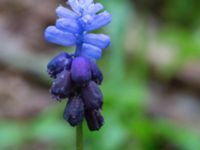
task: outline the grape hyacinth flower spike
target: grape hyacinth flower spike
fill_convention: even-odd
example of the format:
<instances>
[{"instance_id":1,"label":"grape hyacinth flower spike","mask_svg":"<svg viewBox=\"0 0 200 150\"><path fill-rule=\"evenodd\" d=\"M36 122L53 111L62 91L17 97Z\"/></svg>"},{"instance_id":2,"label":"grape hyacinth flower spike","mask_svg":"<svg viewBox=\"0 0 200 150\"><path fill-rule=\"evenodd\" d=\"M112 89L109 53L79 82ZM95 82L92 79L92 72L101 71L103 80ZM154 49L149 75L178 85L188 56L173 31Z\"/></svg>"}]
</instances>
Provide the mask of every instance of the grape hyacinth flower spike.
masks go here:
<instances>
[{"instance_id":1,"label":"grape hyacinth flower spike","mask_svg":"<svg viewBox=\"0 0 200 150\"><path fill-rule=\"evenodd\" d=\"M103 104L103 96L99 86L103 80L103 75L95 61L100 59L102 55L102 50L108 47L110 43L110 37L104 34L95 34L90 32L106 25L111 22L112 18L110 14L106 11L102 11L103 5L99 3L94 3L93 0L68 0L67 4L70 6L67 8L60 5L56 9L56 13L58 17L56 21L55 25L47 27L44 33L44 36L47 41L58 45L65 46L75 46L75 51L71 55L66 52L62 52L56 56L48 63L47 67L47 71L50 77L54 79L51 87L50 92L55 100L60 101L63 99L68 99L64 112L64 119L72 126L77 126L81 124L85 118L89 129L92 131L99 130L104 122L103 116L101 115L101 111Z\"/></svg>"}]
</instances>

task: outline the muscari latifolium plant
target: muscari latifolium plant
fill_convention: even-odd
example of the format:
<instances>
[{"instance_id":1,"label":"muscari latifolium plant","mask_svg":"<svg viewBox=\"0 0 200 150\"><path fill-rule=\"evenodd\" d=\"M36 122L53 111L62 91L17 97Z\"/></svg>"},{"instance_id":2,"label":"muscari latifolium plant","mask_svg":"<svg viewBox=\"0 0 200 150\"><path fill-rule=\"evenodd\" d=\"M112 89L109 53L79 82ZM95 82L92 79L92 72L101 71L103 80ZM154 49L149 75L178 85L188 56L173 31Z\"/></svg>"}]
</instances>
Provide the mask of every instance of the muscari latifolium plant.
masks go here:
<instances>
[{"instance_id":1,"label":"muscari latifolium plant","mask_svg":"<svg viewBox=\"0 0 200 150\"><path fill-rule=\"evenodd\" d=\"M102 54L102 50L108 47L110 43L110 39L107 35L101 34L94 34L90 32L106 25L111 22L112 18L110 14L106 11L102 11L103 7L101 3L94 3L93 0L68 0L68 9L60 5L56 9L56 13L58 17L54 26L49 26L45 31L44 35L46 40L52 43L57 44L63 46L75 46L75 52L71 54L66 52L62 52L53 58L47 65L48 73L53 80L50 92L55 100L60 101L63 99L68 99L66 107L64 111L64 119L69 122L70 126L77 126L81 124L85 118L89 129L92 131L99 130L104 123L104 119L101 113L103 102L103 96L101 91L99 87L103 79L103 75L96 63L96 60L100 59Z\"/></svg>"}]
</instances>

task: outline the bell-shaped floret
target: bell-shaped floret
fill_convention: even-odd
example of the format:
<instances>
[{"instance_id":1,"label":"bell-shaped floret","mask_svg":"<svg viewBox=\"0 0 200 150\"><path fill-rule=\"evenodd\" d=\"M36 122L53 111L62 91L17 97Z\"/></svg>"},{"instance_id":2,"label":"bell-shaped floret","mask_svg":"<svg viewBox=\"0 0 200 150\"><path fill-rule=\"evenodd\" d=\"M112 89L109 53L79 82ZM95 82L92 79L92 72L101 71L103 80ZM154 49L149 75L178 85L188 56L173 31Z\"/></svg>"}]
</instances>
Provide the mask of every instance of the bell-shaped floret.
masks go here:
<instances>
[{"instance_id":1,"label":"bell-shaped floret","mask_svg":"<svg viewBox=\"0 0 200 150\"><path fill-rule=\"evenodd\" d=\"M85 117L87 122L88 128L92 131L99 130L104 123L104 119L100 112L100 110L85 110Z\"/></svg>"},{"instance_id":2,"label":"bell-shaped floret","mask_svg":"<svg viewBox=\"0 0 200 150\"><path fill-rule=\"evenodd\" d=\"M59 18L74 18L74 19L78 18L78 15L74 12L70 10L69 9L64 7L61 5L56 8L56 13Z\"/></svg>"},{"instance_id":3,"label":"bell-shaped floret","mask_svg":"<svg viewBox=\"0 0 200 150\"><path fill-rule=\"evenodd\" d=\"M65 120L69 122L70 125L75 126L76 126L82 123L84 116L84 105L82 99L79 97L74 97L68 100L70 101L68 102L64 111L64 115L63 115Z\"/></svg>"},{"instance_id":4,"label":"bell-shaped floret","mask_svg":"<svg viewBox=\"0 0 200 150\"><path fill-rule=\"evenodd\" d=\"M92 76L92 80L96 82L96 83L100 85L103 80L103 75L101 71L96 63L96 62L91 60L90 63L91 70Z\"/></svg>"},{"instance_id":5,"label":"bell-shaped floret","mask_svg":"<svg viewBox=\"0 0 200 150\"><path fill-rule=\"evenodd\" d=\"M66 69L70 69L71 61L71 57L68 53L64 52L62 52L56 56L48 63L47 67L47 71L49 75L53 78L55 78L57 74L64 70L66 67Z\"/></svg>"},{"instance_id":6,"label":"bell-shaped floret","mask_svg":"<svg viewBox=\"0 0 200 150\"><path fill-rule=\"evenodd\" d=\"M88 44L83 44L82 49L80 55L86 57L90 59L100 59L102 54L102 50L99 48L95 46Z\"/></svg>"},{"instance_id":7,"label":"bell-shaped floret","mask_svg":"<svg viewBox=\"0 0 200 150\"><path fill-rule=\"evenodd\" d=\"M73 61L71 67L71 77L74 82L80 85L88 83L91 79L91 74L90 65L88 59L84 57L76 57Z\"/></svg>"},{"instance_id":8,"label":"bell-shaped floret","mask_svg":"<svg viewBox=\"0 0 200 150\"><path fill-rule=\"evenodd\" d=\"M57 75L56 79L54 81L50 90L50 93L54 96L52 97L59 101L61 99L68 98L66 97L70 96L72 88L73 90L73 85L71 79L70 72L66 70L63 71Z\"/></svg>"},{"instance_id":9,"label":"bell-shaped floret","mask_svg":"<svg viewBox=\"0 0 200 150\"><path fill-rule=\"evenodd\" d=\"M85 30L88 31L95 30L104 26L111 22L112 18L111 14L109 14L109 13L105 11L95 16L94 20L89 24L88 23L85 27Z\"/></svg>"},{"instance_id":10,"label":"bell-shaped floret","mask_svg":"<svg viewBox=\"0 0 200 150\"><path fill-rule=\"evenodd\" d=\"M102 108L103 102L103 96L101 91L97 84L93 81L90 81L88 85L85 87L83 87L81 93L84 101L85 109L98 109Z\"/></svg>"},{"instance_id":11,"label":"bell-shaped floret","mask_svg":"<svg viewBox=\"0 0 200 150\"><path fill-rule=\"evenodd\" d=\"M98 47L102 49L107 48L109 45L110 44L110 40L109 36L108 36L104 34L86 34L84 37L84 43L90 44Z\"/></svg>"},{"instance_id":12,"label":"bell-shaped floret","mask_svg":"<svg viewBox=\"0 0 200 150\"><path fill-rule=\"evenodd\" d=\"M65 32L75 33L75 34L80 32L80 28L76 20L71 18L61 18L57 20L56 23L56 27L61 30Z\"/></svg>"},{"instance_id":13,"label":"bell-shaped floret","mask_svg":"<svg viewBox=\"0 0 200 150\"><path fill-rule=\"evenodd\" d=\"M79 3L79 0L68 0L68 4L69 4L73 11L80 15L82 13L80 12L84 10L80 7Z\"/></svg>"},{"instance_id":14,"label":"bell-shaped floret","mask_svg":"<svg viewBox=\"0 0 200 150\"><path fill-rule=\"evenodd\" d=\"M72 46L76 44L76 40L75 36L71 33L67 32L64 32L58 29L54 26L50 26L45 30L45 34L44 35L46 40L52 43L64 46Z\"/></svg>"},{"instance_id":15,"label":"bell-shaped floret","mask_svg":"<svg viewBox=\"0 0 200 150\"><path fill-rule=\"evenodd\" d=\"M93 1L94 0L68 0L68 4L70 5L73 10L74 11L79 14L83 13L84 11L84 10L88 9L88 8L91 4Z\"/></svg>"},{"instance_id":16,"label":"bell-shaped floret","mask_svg":"<svg viewBox=\"0 0 200 150\"><path fill-rule=\"evenodd\" d=\"M95 14L100 11L104 8L102 4L98 3L94 3L96 4L92 4L87 8L89 9L85 10L85 14L88 14L86 13L91 14Z\"/></svg>"}]
</instances>

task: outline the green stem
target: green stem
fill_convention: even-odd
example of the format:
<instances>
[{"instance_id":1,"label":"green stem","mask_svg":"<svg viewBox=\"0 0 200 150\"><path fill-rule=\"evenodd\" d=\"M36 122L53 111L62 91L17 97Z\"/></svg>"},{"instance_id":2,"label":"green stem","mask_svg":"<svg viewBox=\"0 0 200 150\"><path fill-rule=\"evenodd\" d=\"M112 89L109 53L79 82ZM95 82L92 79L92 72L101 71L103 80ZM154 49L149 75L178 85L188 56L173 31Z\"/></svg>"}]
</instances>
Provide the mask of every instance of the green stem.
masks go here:
<instances>
[{"instance_id":1,"label":"green stem","mask_svg":"<svg viewBox=\"0 0 200 150\"><path fill-rule=\"evenodd\" d=\"M76 127L76 150L83 150L83 133L82 124Z\"/></svg>"}]
</instances>

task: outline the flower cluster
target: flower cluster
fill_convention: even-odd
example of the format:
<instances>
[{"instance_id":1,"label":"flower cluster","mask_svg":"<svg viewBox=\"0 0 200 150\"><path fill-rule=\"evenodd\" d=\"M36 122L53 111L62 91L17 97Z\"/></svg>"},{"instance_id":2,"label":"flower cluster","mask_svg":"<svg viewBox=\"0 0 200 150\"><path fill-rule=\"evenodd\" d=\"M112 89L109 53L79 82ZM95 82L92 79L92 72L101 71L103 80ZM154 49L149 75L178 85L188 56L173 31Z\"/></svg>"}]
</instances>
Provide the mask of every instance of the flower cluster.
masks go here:
<instances>
[{"instance_id":1,"label":"flower cluster","mask_svg":"<svg viewBox=\"0 0 200 150\"><path fill-rule=\"evenodd\" d=\"M101 114L101 111L103 103L103 96L99 87L103 79L103 76L95 61L96 60L101 58L102 50L110 45L110 39L107 35L101 34L93 34L88 32L98 29L106 25L110 22L112 18L110 14L106 11L98 13L104 7L99 3L93 3L93 0L67 0L70 7L69 9L62 6L57 7L56 11L58 18L56 22L55 26L49 26L45 31L44 35L46 40L52 43L64 46L76 46L75 52L73 54L69 54L65 52L62 52L56 56L48 63L47 68L48 73L54 80L50 90L51 95L52 94L53 98L59 101L62 99L69 98L64 112L64 117L72 126L76 126L82 123L83 119L85 118L87 122L88 126L91 131L95 130L99 130L103 124L104 120Z\"/></svg>"}]
</instances>

